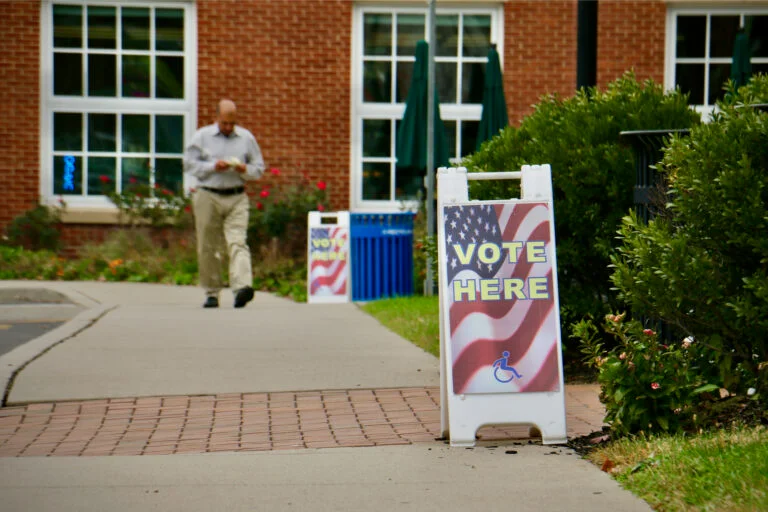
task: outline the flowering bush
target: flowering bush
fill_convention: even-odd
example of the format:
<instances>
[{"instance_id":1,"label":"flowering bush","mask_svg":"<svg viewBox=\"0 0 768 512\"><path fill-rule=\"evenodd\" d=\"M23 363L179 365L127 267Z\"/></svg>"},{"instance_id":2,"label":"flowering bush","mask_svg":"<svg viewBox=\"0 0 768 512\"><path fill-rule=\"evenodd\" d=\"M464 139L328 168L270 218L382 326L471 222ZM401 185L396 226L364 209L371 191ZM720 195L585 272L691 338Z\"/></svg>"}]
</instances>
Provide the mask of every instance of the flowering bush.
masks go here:
<instances>
[{"instance_id":1,"label":"flowering bush","mask_svg":"<svg viewBox=\"0 0 768 512\"><path fill-rule=\"evenodd\" d=\"M59 225L61 221L61 215L67 204L60 198L58 206L49 206L40 204L18 216L9 224L3 242L12 246L22 247L31 250L45 250L56 251L60 249L60 232Z\"/></svg>"},{"instance_id":2,"label":"flowering bush","mask_svg":"<svg viewBox=\"0 0 768 512\"><path fill-rule=\"evenodd\" d=\"M182 193L177 193L156 184L154 188L131 177L128 185L123 187L121 192L115 192L114 186L110 186L111 178L103 175L98 178L109 190L104 193L118 209L121 223L126 223L132 226L147 225L154 227L174 226L179 227L186 227L190 225L192 211L189 198Z\"/></svg>"},{"instance_id":3,"label":"flowering bush","mask_svg":"<svg viewBox=\"0 0 768 512\"><path fill-rule=\"evenodd\" d=\"M252 205L249 223L248 237L251 247L262 252L268 248L275 256L279 248L280 257L295 258L303 261L306 256L307 214L311 211L324 211L328 206L327 184L323 181L312 183L307 176L303 176L297 183L288 183L284 185L266 185L257 193L252 196ZM268 171L268 176L278 177L281 173L279 169L273 168Z\"/></svg>"},{"instance_id":4,"label":"flowering bush","mask_svg":"<svg viewBox=\"0 0 768 512\"><path fill-rule=\"evenodd\" d=\"M609 350L604 350L597 327L590 321L584 320L574 326L574 335L581 339L585 362L597 369L601 393L600 398L606 409L606 421L615 433L622 435L640 432L663 431L671 432L694 427L703 421L706 408L701 403L711 397L711 393L721 388L713 383L717 377L708 369L706 348L698 346L693 337L688 336L676 344L662 345L653 329L644 329L638 321L625 321L625 313L618 315L610 314L605 317L604 331L617 339L617 345Z\"/></svg>"}]
</instances>

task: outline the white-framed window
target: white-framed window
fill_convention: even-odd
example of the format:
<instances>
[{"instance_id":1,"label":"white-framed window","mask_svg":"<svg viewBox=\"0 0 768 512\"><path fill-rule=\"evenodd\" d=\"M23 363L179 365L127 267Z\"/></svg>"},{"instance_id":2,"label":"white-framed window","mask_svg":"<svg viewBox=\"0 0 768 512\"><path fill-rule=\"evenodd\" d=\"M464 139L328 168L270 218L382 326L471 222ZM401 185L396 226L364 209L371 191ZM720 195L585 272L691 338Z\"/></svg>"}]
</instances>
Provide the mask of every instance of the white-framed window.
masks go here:
<instances>
[{"instance_id":1,"label":"white-framed window","mask_svg":"<svg viewBox=\"0 0 768 512\"><path fill-rule=\"evenodd\" d=\"M667 27L667 61L665 77L666 88L678 87L689 94L689 103L702 113L711 112L717 100L724 96L723 86L730 77L734 41L739 29L743 28L750 36L752 73L768 73L768 7L728 8L710 7L704 8L672 8L668 10Z\"/></svg>"},{"instance_id":2,"label":"white-framed window","mask_svg":"<svg viewBox=\"0 0 768 512\"><path fill-rule=\"evenodd\" d=\"M196 22L193 2L141 0L131 1L72 0L42 2L41 18L41 195L50 201L61 196L72 206L110 206L104 194L110 191L120 191L130 182L181 192L184 185L182 158L185 141L196 125Z\"/></svg>"},{"instance_id":3,"label":"white-framed window","mask_svg":"<svg viewBox=\"0 0 768 512\"><path fill-rule=\"evenodd\" d=\"M354 210L395 210L416 199L423 188L423 173L401 168L396 165L396 141L399 122L403 116L414 65L416 42L428 38L427 7L400 7L358 6L355 11L353 31L351 205ZM496 44L502 59L502 7L463 7L453 5L436 11L435 84L440 103L440 111L446 133L450 158L455 159L474 152L481 111L482 94L487 54L491 44Z\"/></svg>"}]
</instances>

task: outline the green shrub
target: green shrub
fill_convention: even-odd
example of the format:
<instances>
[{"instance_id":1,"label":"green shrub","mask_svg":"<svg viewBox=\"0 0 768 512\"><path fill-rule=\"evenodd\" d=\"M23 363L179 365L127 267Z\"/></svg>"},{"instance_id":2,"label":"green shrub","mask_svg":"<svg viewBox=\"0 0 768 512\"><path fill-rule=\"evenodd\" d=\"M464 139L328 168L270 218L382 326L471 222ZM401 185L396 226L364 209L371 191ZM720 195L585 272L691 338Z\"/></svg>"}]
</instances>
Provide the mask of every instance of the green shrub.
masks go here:
<instances>
[{"instance_id":1,"label":"green shrub","mask_svg":"<svg viewBox=\"0 0 768 512\"><path fill-rule=\"evenodd\" d=\"M650 329L644 329L638 321L625 321L625 314L618 315L610 314L605 317L603 328L606 333L616 339L617 345L607 352L600 341L602 335L592 321L584 320L574 326L574 334L583 341L582 352L586 355L585 362L596 369L601 390L600 398L606 409L605 421L610 424L613 432L619 435L657 431L675 432L681 429L693 429L704 419L701 414L703 401L708 397L704 392L717 390L718 386L709 384L712 371L707 360L710 353L691 337L668 345L660 343L656 332Z\"/></svg>"},{"instance_id":2,"label":"green shrub","mask_svg":"<svg viewBox=\"0 0 768 512\"><path fill-rule=\"evenodd\" d=\"M650 81L639 83L629 72L608 86L604 92L595 88L566 99L555 96L544 97L531 115L524 119L519 127L508 127L498 136L484 144L480 150L464 161L470 172L519 170L523 164L552 164L560 305L563 326L570 326L584 318L601 318L620 304L608 293L609 277L609 258L615 243L615 232L622 218L632 206L634 178L634 155L632 149L619 143L620 131L686 128L699 123L699 116L688 107L686 96L678 92L665 93L661 86ZM508 181L471 181L470 198L475 199L501 199L519 196L519 184ZM567 350L573 356L579 351Z\"/></svg>"},{"instance_id":3,"label":"green shrub","mask_svg":"<svg viewBox=\"0 0 768 512\"><path fill-rule=\"evenodd\" d=\"M611 278L621 298L637 313L661 319L711 349L711 366L717 369L718 384L742 396L751 388L757 391L751 398L757 400L768 391L768 192L768 114L743 104L768 100L768 76L762 75L737 91L729 91L728 102L719 104L721 111L712 122L692 129L689 137L673 139L659 167L669 182L667 214L644 225L633 215L625 217L619 232L620 245L612 260L614 268Z\"/></svg>"},{"instance_id":4,"label":"green shrub","mask_svg":"<svg viewBox=\"0 0 768 512\"><path fill-rule=\"evenodd\" d=\"M180 190L175 192L159 185L152 187L132 177L120 192L114 191L114 185L110 186L111 180L108 176L99 176L105 188L105 194L112 203L117 207L121 224L127 224L133 226L141 226L148 225L155 228L169 226L188 228L192 226L192 211L189 198Z\"/></svg>"},{"instance_id":5,"label":"green shrub","mask_svg":"<svg viewBox=\"0 0 768 512\"><path fill-rule=\"evenodd\" d=\"M58 251L60 247L60 232L59 227L61 220L61 213L66 205L62 200L59 207L52 207L40 204L13 219L7 228L7 233L5 243L9 245L16 246L35 251L40 250Z\"/></svg>"},{"instance_id":6,"label":"green shrub","mask_svg":"<svg viewBox=\"0 0 768 512\"><path fill-rule=\"evenodd\" d=\"M258 260L281 258L306 260L307 248L307 219L309 211L324 211L329 207L326 181L311 183L306 175L298 181L272 186L266 184L257 196L253 198L249 219L248 242ZM280 176L280 170L272 168L268 174L272 176Z\"/></svg>"}]
</instances>

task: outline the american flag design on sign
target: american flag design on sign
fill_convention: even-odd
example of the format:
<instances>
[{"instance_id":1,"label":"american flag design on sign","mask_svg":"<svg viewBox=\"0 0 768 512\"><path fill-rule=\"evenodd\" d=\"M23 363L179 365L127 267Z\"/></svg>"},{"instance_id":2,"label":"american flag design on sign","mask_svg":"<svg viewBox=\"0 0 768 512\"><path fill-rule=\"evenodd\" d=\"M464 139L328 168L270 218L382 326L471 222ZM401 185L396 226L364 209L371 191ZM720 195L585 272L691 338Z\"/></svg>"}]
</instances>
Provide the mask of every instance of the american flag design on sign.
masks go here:
<instances>
[{"instance_id":1,"label":"american flag design on sign","mask_svg":"<svg viewBox=\"0 0 768 512\"><path fill-rule=\"evenodd\" d=\"M348 228L344 227L325 227L321 228L313 227L310 231L310 240L309 255L310 259L309 272L309 294L316 297L329 296L346 296L347 292L349 255Z\"/></svg>"},{"instance_id":2,"label":"american flag design on sign","mask_svg":"<svg viewBox=\"0 0 768 512\"><path fill-rule=\"evenodd\" d=\"M548 203L517 203L444 206L446 266L445 272L449 330L448 341L453 374L453 390L454 394L529 392L551 392L560 390L559 353L559 321L556 308L553 261L552 212Z\"/></svg>"}]
</instances>

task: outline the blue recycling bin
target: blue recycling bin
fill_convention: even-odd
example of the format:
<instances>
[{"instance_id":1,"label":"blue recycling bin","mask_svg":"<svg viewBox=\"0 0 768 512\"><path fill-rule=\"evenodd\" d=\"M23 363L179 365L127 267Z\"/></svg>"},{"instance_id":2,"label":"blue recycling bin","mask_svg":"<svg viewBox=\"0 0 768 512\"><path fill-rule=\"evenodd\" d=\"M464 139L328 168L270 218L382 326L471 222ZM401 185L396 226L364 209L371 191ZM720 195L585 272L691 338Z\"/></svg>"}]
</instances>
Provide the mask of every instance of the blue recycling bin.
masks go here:
<instances>
[{"instance_id":1,"label":"blue recycling bin","mask_svg":"<svg viewBox=\"0 0 768 512\"><path fill-rule=\"evenodd\" d=\"M350 213L350 220L352 288L352 300L357 301L373 300L388 297L413 295L413 213Z\"/></svg>"}]
</instances>

